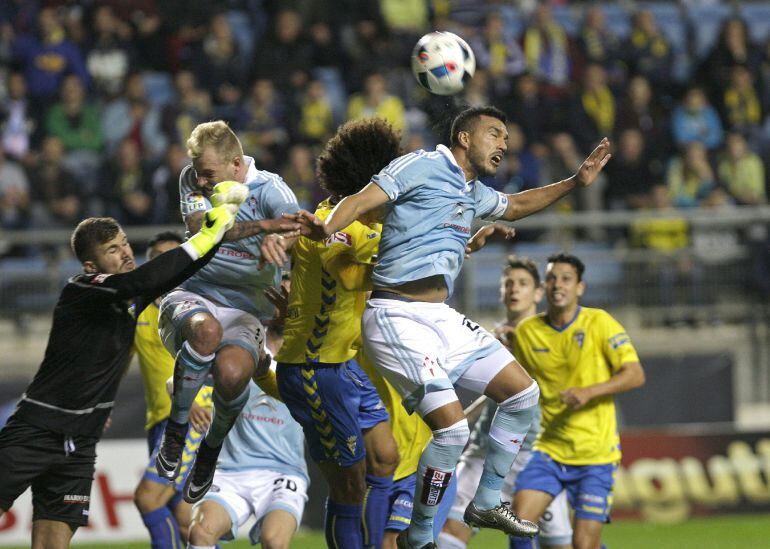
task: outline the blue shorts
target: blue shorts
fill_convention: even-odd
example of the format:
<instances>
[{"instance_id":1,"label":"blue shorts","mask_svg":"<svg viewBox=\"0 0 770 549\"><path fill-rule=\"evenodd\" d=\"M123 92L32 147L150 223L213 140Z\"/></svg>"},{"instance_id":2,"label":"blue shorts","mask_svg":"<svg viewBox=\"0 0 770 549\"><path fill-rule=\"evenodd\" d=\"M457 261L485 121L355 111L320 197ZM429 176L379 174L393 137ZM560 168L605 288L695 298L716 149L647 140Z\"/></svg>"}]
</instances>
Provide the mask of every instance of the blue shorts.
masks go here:
<instances>
[{"instance_id":1,"label":"blue shorts","mask_svg":"<svg viewBox=\"0 0 770 549\"><path fill-rule=\"evenodd\" d=\"M525 468L518 474L515 485L515 492L523 490L535 490L544 492L556 497L562 490L566 490L568 499L576 518L604 522L608 522L612 500L612 491L617 464L583 465L578 466L561 464L542 452L533 450L532 457Z\"/></svg>"},{"instance_id":2,"label":"blue shorts","mask_svg":"<svg viewBox=\"0 0 770 549\"><path fill-rule=\"evenodd\" d=\"M311 456L318 463L334 462L346 468L365 458L365 446L363 440L363 431L388 420L388 414L374 386L354 359L341 364L289 364L279 363L277 370L278 389L293 418L302 426Z\"/></svg>"},{"instance_id":3,"label":"blue shorts","mask_svg":"<svg viewBox=\"0 0 770 549\"><path fill-rule=\"evenodd\" d=\"M182 456L182 463L179 474L174 482L176 490L176 494L172 498L167 505L173 509L181 500L182 496L181 492L186 478L189 473L200 443L204 436L191 428L188 431ZM166 423L166 419L154 425L147 433L148 448L150 453L150 459L147 467L142 478L159 484L169 484L169 482L159 476L155 467L155 462L160 443Z\"/></svg>"},{"instance_id":4,"label":"blue shorts","mask_svg":"<svg viewBox=\"0 0 770 549\"><path fill-rule=\"evenodd\" d=\"M413 509L413 503L416 486L416 472L393 482L390 493L389 504L389 515L385 530L398 531L406 530L410 523ZM447 519L455 499L457 488L456 475L453 474L450 483L439 504L433 523L434 540L438 537Z\"/></svg>"}]
</instances>

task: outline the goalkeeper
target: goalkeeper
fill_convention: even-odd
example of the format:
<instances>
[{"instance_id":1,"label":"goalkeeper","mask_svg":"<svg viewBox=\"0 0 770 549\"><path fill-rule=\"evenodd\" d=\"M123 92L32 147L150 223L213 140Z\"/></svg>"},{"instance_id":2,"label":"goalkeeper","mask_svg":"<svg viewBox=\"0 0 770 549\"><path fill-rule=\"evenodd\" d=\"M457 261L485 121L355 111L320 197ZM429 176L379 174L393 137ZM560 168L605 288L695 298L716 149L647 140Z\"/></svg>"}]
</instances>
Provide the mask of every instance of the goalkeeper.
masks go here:
<instances>
[{"instance_id":1,"label":"goalkeeper","mask_svg":"<svg viewBox=\"0 0 770 549\"><path fill-rule=\"evenodd\" d=\"M0 481L0 517L11 507L16 498L31 486L33 495L32 547L67 548L76 529L87 524L91 486L94 473L95 449L111 411L120 381L128 364L138 316L146 306L205 266L213 256L225 233L234 224L233 205L214 207L207 212L201 229L180 247L166 252L136 268L133 251L122 228L113 218L87 218L78 225L71 237L71 246L85 272L70 279L63 289L55 308L49 340L41 366L0 434L0 460L4 468ZM214 190L214 202L220 198Z\"/></svg>"}]
</instances>

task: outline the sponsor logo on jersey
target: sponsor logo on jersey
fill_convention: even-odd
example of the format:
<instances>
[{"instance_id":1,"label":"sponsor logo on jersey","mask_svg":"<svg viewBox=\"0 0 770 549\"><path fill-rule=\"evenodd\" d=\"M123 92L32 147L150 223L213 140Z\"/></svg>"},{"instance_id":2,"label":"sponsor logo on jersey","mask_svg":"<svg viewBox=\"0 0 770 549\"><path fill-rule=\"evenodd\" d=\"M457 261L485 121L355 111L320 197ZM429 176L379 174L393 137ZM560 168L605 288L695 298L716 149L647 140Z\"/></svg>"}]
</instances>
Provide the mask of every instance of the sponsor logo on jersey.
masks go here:
<instances>
[{"instance_id":1,"label":"sponsor logo on jersey","mask_svg":"<svg viewBox=\"0 0 770 549\"><path fill-rule=\"evenodd\" d=\"M328 247L335 243L339 243L344 245L348 247L352 247L352 237L348 234L344 232L340 231L329 236L325 241L325 245Z\"/></svg>"}]
</instances>

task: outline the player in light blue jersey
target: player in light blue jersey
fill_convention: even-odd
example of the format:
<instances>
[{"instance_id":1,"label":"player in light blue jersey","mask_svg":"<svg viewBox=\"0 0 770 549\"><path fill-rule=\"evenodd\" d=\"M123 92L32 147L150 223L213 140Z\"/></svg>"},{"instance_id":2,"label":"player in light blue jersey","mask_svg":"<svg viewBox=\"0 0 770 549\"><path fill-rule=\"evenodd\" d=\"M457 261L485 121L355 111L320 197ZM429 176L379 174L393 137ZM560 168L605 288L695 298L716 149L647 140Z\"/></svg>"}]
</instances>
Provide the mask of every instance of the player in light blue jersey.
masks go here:
<instances>
[{"instance_id":1,"label":"player in light blue jersey","mask_svg":"<svg viewBox=\"0 0 770 549\"><path fill-rule=\"evenodd\" d=\"M210 371L214 380L213 400L215 409L211 424L184 487L183 496L190 504L198 501L210 487L218 454L228 432L246 403L249 395L248 383L258 362L264 331L261 320L272 317L273 306L264 296L264 289L279 286L281 269L271 263L259 269L262 256L273 257L277 240L264 234L294 230L296 224L281 217L299 210L295 196L278 175L256 169L253 158L244 156L240 141L223 121L216 121L197 125L187 142L188 154L193 161L180 174L181 209L189 232L194 232L201 225L205 211L210 207L209 197L215 184L224 181L233 181L247 185L248 196L237 212L235 225L226 235L215 257L198 275L167 295L161 304L159 329L164 345L176 357L174 391L171 410L156 461L158 475L172 481L179 471L191 404Z\"/></svg>"},{"instance_id":2,"label":"player in light blue jersey","mask_svg":"<svg viewBox=\"0 0 770 549\"><path fill-rule=\"evenodd\" d=\"M363 317L364 351L402 397L406 410L418 412L434 433L420 459L412 520L409 529L398 538L399 547L434 547L432 521L469 435L468 423L454 389L455 384L493 399L499 405L491 425L489 447L478 489L463 518L471 525L496 528L515 536L535 536L539 528L532 522L519 520L500 500L500 489L534 417L540 389L509 352L493 335L446 305L466 252L471 253L482 247L485 238L471 238L471 225L475 218L512 221L537 212L576 188L590 185L609 159L609 142L605 138L570 178L544 187L508 195L489 189L477 178L494 175L507 149L506 115L491 106L465 109L453 120L449 148L440 144L434 152L417 151L394 160L360 192L342 200L323 222L304 210L295 218L304 224L303 234L319 240L327 237L373 209L384 208L384 226L373 281L374 290Z\"/></svg>"},{"instance_id":3,"label":"player in light blue jersey","mask_svg":"<svg viewBox=\"0 0 770 549\"><path fill-rule=\"evenodd\" d=\"M256 523L249 533L251 544L261 543L263 548L272 549L288 548L292 537L301 523L309 481L304 453L304 438L301 427L293 420L287 406L264 393L255 383L251 381L248 401L225 441L218 462L211 489L194 508L190 532L190 547L196 549L213 549L219 540L230 541L236 536L238 528L252 516L256 518Z\"/></svg>"}]
</instances>

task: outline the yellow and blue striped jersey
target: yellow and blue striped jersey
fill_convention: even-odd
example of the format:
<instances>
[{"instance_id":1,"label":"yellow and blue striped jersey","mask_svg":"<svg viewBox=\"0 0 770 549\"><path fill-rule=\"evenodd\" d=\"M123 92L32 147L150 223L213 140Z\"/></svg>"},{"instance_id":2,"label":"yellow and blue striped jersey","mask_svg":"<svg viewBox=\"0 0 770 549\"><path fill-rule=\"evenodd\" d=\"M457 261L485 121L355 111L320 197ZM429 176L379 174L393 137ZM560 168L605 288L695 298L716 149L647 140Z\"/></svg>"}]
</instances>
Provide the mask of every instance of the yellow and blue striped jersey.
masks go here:
<instances>
[{"instance_id":1,"label":"yellow and blue striped jersey","mask_svg":"<svg viewBox=\"0 0 770 549\"><path fill-rule=\"evenodd\" d=\"M604 310L579 307L574 319L563 327L553 327L544 312L521 322L516 330L514 340L514 353L517 359L540 385L542 414L541 431L533 447L561 463L571 465L607 464L619 461L621 456L614 400L612 395L594 399L581 409L574 411L561 401L560 392L572 387L583 387L605 382L624 364L639 361L637 353L623 326Z\"/></svg>"},{"instance_id":2,"label":"yellow and blue striped jersey","mask_svg":"<svg viewBox=\"0 0 770 549\"><path fill-rule=\"evenodd\" d=\"M162 343L158 333L158 324L159 310L157 304L151 303L139 316L137 324L133 347L133 351L138 357L139 365L142 378L147 409L146 414L145 429L149 430L152 426L167 418L170 412L171 401L166 388L166 381L173 375L174 365L174 359L168 352ZM205 387L197 394L196 401L199 405L211 408L212 404L211 398L212 388Z\"/></svg>"},{"instance_id":3,"label":"yellow and blue striped jersey","mask_svg":"<svg viewBox=\"0 0 770 549\"><path fill-rule=\"evenodd\" d=\"M357 361L374 385L388 412L390 425L399 453L399 463L394 473L394 481L416 473L420 457L432 434L430 429L418 414L408 414L402 403L402 398L396 391L373 366L363 353L359 353Z\"/></svg>"},{"instance_id":4,"label":"yellow and blue striped jersey","mask_svg":"<svg viewBox=\"0 0 770 549\"><path fill-rule=\"evenodd\" d=\"M365 302L365 292L360 289L346 290L341 282L329 269L335 258L345 254L356 263L365 266L370 264L377 251L381 229L379 225L372 227L356 221L344 229L332 235L324 242L316 242L301 236L292 249L291 289L284 329L284 342L276 358L278 362L299 364L307 362L340 363L354 358L357 352L356 343L360 337L360 325ZM315 215L324 220L333 209L333 205L327 200L318 205Z\"/></svg>"}]
</instances>

